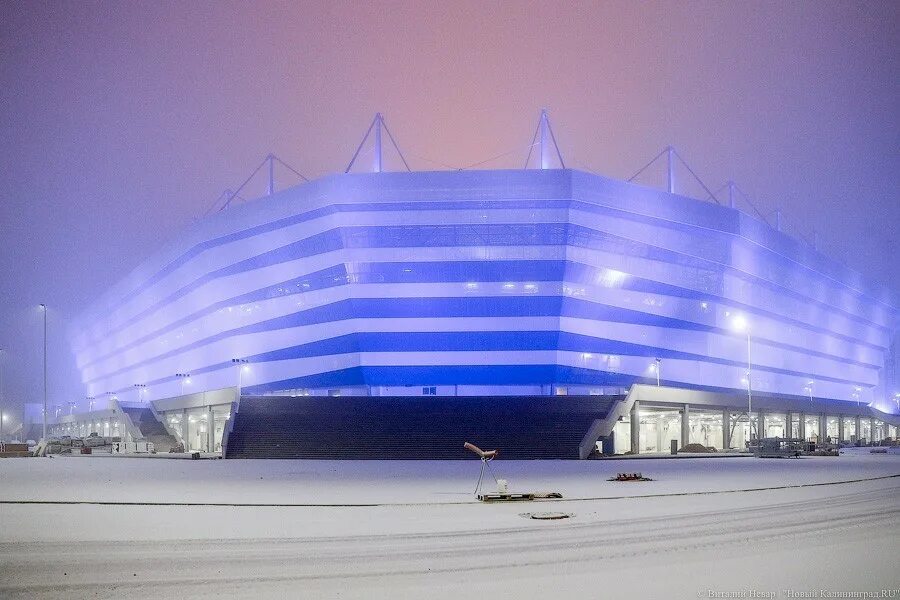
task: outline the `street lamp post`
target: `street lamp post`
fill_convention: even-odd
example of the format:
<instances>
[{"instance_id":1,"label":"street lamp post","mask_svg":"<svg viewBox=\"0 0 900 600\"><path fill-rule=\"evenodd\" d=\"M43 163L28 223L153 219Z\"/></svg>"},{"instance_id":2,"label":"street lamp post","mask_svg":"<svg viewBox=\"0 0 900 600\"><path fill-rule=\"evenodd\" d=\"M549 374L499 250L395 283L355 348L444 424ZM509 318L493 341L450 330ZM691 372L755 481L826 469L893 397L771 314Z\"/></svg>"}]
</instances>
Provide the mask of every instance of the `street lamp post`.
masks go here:
<instances>
[{"instance_id":1,"label":"street lamp post","mask_svg":"<svg viewBox=\"0 0 900 600\"><path fill-rule=\"evenodd\" d=\"M144 400L144 396L147 386L146 384L134 384L134 388L136 388L138 397L138 402L142 404Z\"/></svg>"},{"instance_id":2,"label":"street lamp post","mask_svg":"<svg viewBox=\"0 0 900 600\"><path fill-rule=\"evenodd\" d=\"M811 404L813 403L813 394L812 396L814 382L812 381L808 381L806 387L805 385L804 390L808 393Z\"/></svg>"},{"instance_id":3,"label":"street lamp post","mask_svg":"<svg viewBox=\"0 0 900 600\"><path fill-rule=\"evenodd\" d=\"M2 441L2 411L5 406L5 402L3 383L3 357L5 350L0 347L0 441Z\"/></svg>"},{"instance_id":4,"label":"street lamp post","mask_svg":"<svg viewBox=\"0 0 900 600\"><path fill-rule=\"evenodd\" d=\"M42 423L42 439L46 440L47 436L47 306L44 304L39 304L43 314L43 400Z\"/></svg>"},{"instance_id":5,"label":"street lamp post","mask_svg":"<svg viewBox=\"0 0 900 600\"><path fill-rule=\"evenodd\" d=\"M734 318L733 325L736 331L741 332L746 331L747 337L747 369L746 373L748 406L747 416L752 438L752 433L754 426L751 416L752 410L752 346L751 329L749 324L743 316L738 315Z\"/></svg>"},{"instance_id":6,"label":"street lamp post","mask_svg":"<svg viewBox=\"0 0 900 600\"><path fill-rule=\"evenodd\" d=\"M652 366L654 369L656 376L656 383L657 387L660 387L661 367L661 358L655 358L655 362Z\"/></svg>"},{"instance_id":7,"label":"street lamp post","mask_svg":"<svg viewBox=\"0 0 900 600\"><path fill-rule=\"evenodd\" d=\"M237 358L232 358L231 361L235 366L237 370L237 385L236 396L238 400L240 399L242 386L242 374L249 370L249 360L245 359Z\"/></svg>"},{"instance_id":8,"label":"street lamp post","mask_svg":"<svg viewBox=\"0 0 900 600\"><path fill-rule=\"evenodd\" d=\"M181 386L181 395L184 396L185 394L185 386L191 383L190 377L190 373L176 373L176 377L180 378Z\"/></svg>"}]
</instances>

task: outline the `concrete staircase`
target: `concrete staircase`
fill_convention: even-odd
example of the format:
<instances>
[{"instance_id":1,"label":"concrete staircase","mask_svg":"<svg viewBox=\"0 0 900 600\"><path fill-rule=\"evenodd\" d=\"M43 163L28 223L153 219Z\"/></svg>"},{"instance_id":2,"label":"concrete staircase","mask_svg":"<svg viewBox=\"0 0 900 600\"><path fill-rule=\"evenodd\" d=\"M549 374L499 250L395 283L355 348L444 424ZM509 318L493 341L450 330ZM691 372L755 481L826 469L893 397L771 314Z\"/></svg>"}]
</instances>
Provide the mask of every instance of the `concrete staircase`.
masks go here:
<instances>
[{"instance_id":1,"label":"concrete staircase","mask_svg":"<svg viewBox=\"0 0 900 600\"><path fill-rule=\"evenodd\" d=\"M509 459L528 459L579 458L579 444L593 422L606 416L618 398L601 396L485 397L245 397L241 399L228 439L225 458L390 459L459 459L472 458L462 445L468 441L486 449L501 449L501 457Z\"/></svg>"},{"instance_id":2,"label":"concrete staircase","mask_svg":"<svg viewBox=\"0 0 900 600\"><path fill-rule=\"evenodd\" d=\"M179 442L168 432L163 424L158 421L150 408L122 407L122 411L126 413L130 418L134 426L139 430L145 441L152 442L155 448L158 452L168 452L170 448L179 445Z\"/></svg>"}]
</instances>

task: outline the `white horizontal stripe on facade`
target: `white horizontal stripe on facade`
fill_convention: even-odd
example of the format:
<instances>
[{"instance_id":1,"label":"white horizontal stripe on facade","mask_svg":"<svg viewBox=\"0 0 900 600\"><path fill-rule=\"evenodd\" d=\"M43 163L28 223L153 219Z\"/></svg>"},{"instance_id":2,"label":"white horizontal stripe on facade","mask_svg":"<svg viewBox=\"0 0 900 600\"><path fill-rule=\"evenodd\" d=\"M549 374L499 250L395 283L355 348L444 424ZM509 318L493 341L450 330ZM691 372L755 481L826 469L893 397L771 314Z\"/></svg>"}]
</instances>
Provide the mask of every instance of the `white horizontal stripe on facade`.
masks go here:
<instances>
[{"instance_id":1,"label":"white horizontal stripe on facade","mask_svg":"<svg viewBox=\"0 0 900 600\"><path fill-rule=\"evenodd\" d=\"M432 333L438 331L472 331L562 331L605 339L651 346L726 360L741 365L746 351L743 338L688 331L673 339L670 330L658 327L566 318L543 317L539 318L483 318L468 326L466 318L401 318L395 319L363 318L228 337L163 359L146 361L118 375L86 381L92 386L110 390L126 389L133 382L145 382L172 376L177 372L191 372L211 365L227 362L234 357L244 357L357 332L390 332L394 331ZM761 371L765 367L795 371L802 378L823 376L833 378L837 372L850 385L874 385L877 381L877 370L847 365L837 370L834 361L781 350L763 352L763 345L758 343L754 366ZM419 352L395 352L399 356L410 356ZM483 351L458 351L477 354ZM507 356L515 353L503 351ZM700 381L695 384L707 385Z\"/></svg>"},{"instance_id":2,"label":"white horizontal stripe on facade","mask_svg":"<svg viewBox=\"0 0 900 600\"><path fill-rule=\"evenodd\" d=\"M97 342L114 330L161 299L215 271L322 233L346 227L416 225L469 225L492 224L566 224L566 209L516 209L426 210L420 211L373 211L339 212L223 244L203 251L157 282L141 291L138 295L121 304L111 303L102 323L107 323L107 329L92 329L86 333L87 339L75 339L80 344Z\"/></svg>"},{"instance_id":3,"label":"white horizontal stripe on facade","mask_svg":"<svg viewBox=\"0 0 900 600\"><path fill-rule=\"evenodd\" d=\"M764 283L781 289L790 294L798 294L852 318L885 328L891 327L891 318L884 306L862 302L860 292L790 259L772 251L758 248L756 253L751 253L734 233L698 228L693 231L682 231L660 222L652 224L622 217L604 216L598 219L598 215L573 208L570 212L570 222L591 229L682 255L687 259L698 259L714 261L725 272L741 273L750 278L749 283ZM785 269L772 261L788 261L793 267ZM786 275L792 276L796 280L792 286L784 281ZM710 256L709 249L715 249L722 257ZM760 269L761 263L775 268ZM779 275L779 280L772 279L772 274Z\"/></svg>"},{"instance_id":4,"label":"white horizontal stripe on facade","mask_svg":"<svg viewBox=\"0 0 900 600\"><path fill-rule=\"evenodd\" d=\"M354 284L272 298L244 306L218 310L165 335L124 351L118 352L100 363L84 368L85 377L90 381L107 373L127 367L227 331L354 297L359 298L405 298L539 295L544 296L559 295L567 285L559 286L553 283L541 282L534 283L520 282L515 284L492 282L478 284L475 290L465 284ZM813 332L797 331L765 318L758 318L754 323L754 333L757 343L771 341L797 347L799 353L808 348L825 351L822 347L808 344L811 339L842 348L841 342ZM594 297L576 287L568 290L584 300L597 304L635 309L626 302L615 302L627 296L627 291L596 288L591 290L604 297ZM722 325L727 332L729 324L722 310L711 304L711 321L725 321ZM692 321L685 316L670 314L656 306L643 312ZM653 327L668 333L658 345L664 349L666 337L671 337L671 330ZM685 331L679 334L685 336L708 335L698 331ZM680 304L691 303L682 299L675 299ZM533 291L526 291L524 286L533 286ZM732 339L744 339L739 335L732 335ZM515 289L504 289L508 285L514 285ZM656 296L658 302L665 301Z\"/></svg>"},{"instance_id":5,"label":"white horizontal stripe on facade","mask_svg":"<svg viewBox=\"0 0 900 600\"><path fill-rule=\"evenodd\" d=\"M415 258L421 259L426 258L413 249L394 249L371 252L361 249L349 249L283 263L218 279L202 286L190 294L163 307L163 314L151 315L107 340L104 344L90 347L91 351L78 353L79 364L94 360L98 356L112 352L136 339L149 335L201 308L264 287L302 276L307 273L343 263L351 266L363 255L370 259L389 261L411 261ZM560 254L564 248L560 246L546 247L507 247L494 249L504 254L503 259L531 258L522 254ZM440 258L451 260L458 257L447 257L447 248L429 248L432 259L440 251L445 254ZM753 316L762 321L767 317ZM832 316L831 326L837 318ZM622 269L626 265L614 265ZM678 317L690 321L690 317Z\"/></svg>"},{"instance_id":6,"label":"white horizontal stripe on facade","mask_svg":"<svg viewBox=\"0 0 900 600\"><path fill-rule=\"evenodd\" d=\"M568 295L600 305L625 308L663 317L668 317L729 330L731 324L725 314L728 310L710 302L705 312L697 301L666 297L601 286L580 286L566 282L561 286L551 282L479 282L472 288L470 283L406 284L353 284L276 297L244 305L222 309L194 320L177 329L126 350L117 351L101 363L85 367L85 376L90 380L102 375L230 330L350 298L403 298L541 295L548 296ZM864 359L866 349L836 338L782 323L762 316L755 316L753 321L754 335L758 341L770 341L795 347L801 351L808 348L828 354L830 350L853 350ZM122 334L123 341L138 339L147 333L131 330ZM222 289L242 291L239 284L230 285L226 282ZM860 360L840 352L832 355L842 359ZM281 282L283 274L276 274L271 279ZM253 280L250 274L241 274L242 278ZM172 315L171 320L181 319L181 315Z\"/></svg>"},{"instance_id":7,"label":"white horizontal stripe on facade","mask_svg":"<svg viewBox=\"0 0 900 600\"><path fill-rule=\"evenodd\" d=\"M122 323L177 290L211 272L308 237L343 226L369 226L415 224L437 224L454 225L487 223L500 224L515 224L529 221L522 214L534 215L535 223L548 224L565 224L567 211L562 209L511 210L507 209L478 209L469 211L459 210L387 212L353 212L328 215L271 232L266 232L206 250L131 300L119 306L110 306L110 313L87 335L94 343L103 340ZM596 216L576 210L571 210L572 221L600 232L605 232L659 248L672 250L690 258L698 258L690 249L691 239L696 253L696 237L671 229L656 227L625 219L605 218L599 221L591 218ZM729 246L727 241L717 240L712 244ZM726 270L732 269L725 263L716 263ZM741 251L740 247L729 248L725 252ZM76 339L76 344L85 344L88 340ZM716 235L730 235L709 229ZM840 290L830 289L832 295L837 295ZM645 229L645 236L635 234ZM680 239L685 240L677 244L670 243ZM882 318L876 323L884 327ZM746 275L758 276L749 270Z\"/></svg>"}]
</instances>

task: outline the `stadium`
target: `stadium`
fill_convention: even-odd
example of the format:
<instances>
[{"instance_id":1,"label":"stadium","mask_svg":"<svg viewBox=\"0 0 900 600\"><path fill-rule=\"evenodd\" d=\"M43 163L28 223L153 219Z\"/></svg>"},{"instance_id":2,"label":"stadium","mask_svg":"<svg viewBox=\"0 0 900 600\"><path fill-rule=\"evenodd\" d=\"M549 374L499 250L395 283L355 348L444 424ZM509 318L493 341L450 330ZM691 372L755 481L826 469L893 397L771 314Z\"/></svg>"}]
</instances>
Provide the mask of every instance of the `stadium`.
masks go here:
<instances>
[{"instance_id":1,"label":"stadium","mask_svg":"<svg viewBox=\"0 0 900 600\"><path fill-rule=\"evenodd\" d=\"M189 450L220 452L226 457L463 458L463 440L500 447L512 458L584 458L593 454L668 452L672 444L741 449L752 437L779 437L869 443L897 437L900 422L885 367L897 323L897 307L888 292L805 244L732 207L678 195L671 186L663 191L564 167L544 114L536 132L538 169L385 172L382 168L380 114L362 142L376 134L374 172L351 172L323 177L227 208L191 226L99 298L78 320L69 336L88 396L50 425L54 435L120 435L134 439L167 438Z\"/></svg>"}]
</instances>

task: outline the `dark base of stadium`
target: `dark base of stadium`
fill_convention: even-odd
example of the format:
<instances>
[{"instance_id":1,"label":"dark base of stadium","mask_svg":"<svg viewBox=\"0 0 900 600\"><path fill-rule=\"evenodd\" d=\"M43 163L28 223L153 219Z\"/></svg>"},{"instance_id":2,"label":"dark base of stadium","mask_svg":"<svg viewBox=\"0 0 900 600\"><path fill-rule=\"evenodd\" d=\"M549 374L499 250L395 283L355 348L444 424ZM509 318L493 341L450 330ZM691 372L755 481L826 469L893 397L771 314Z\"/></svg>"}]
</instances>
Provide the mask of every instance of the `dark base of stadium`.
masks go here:
<instances>
[{"instance_id":1,"label":"dark base of stadium","mask_svg":"<svg viewBox=\"0 0 900 600\"><path fill-rule=\"evenodd\" d=\"M225 458L368 459L466 459L472 456L462 445L467 441L486 449L499 449L501 457L509 459L579 459L578 447L594 420L604 418L622 396L427 397L302 397L244 396L230 426L224 454Z\"/></svg>"}]
</instances>

